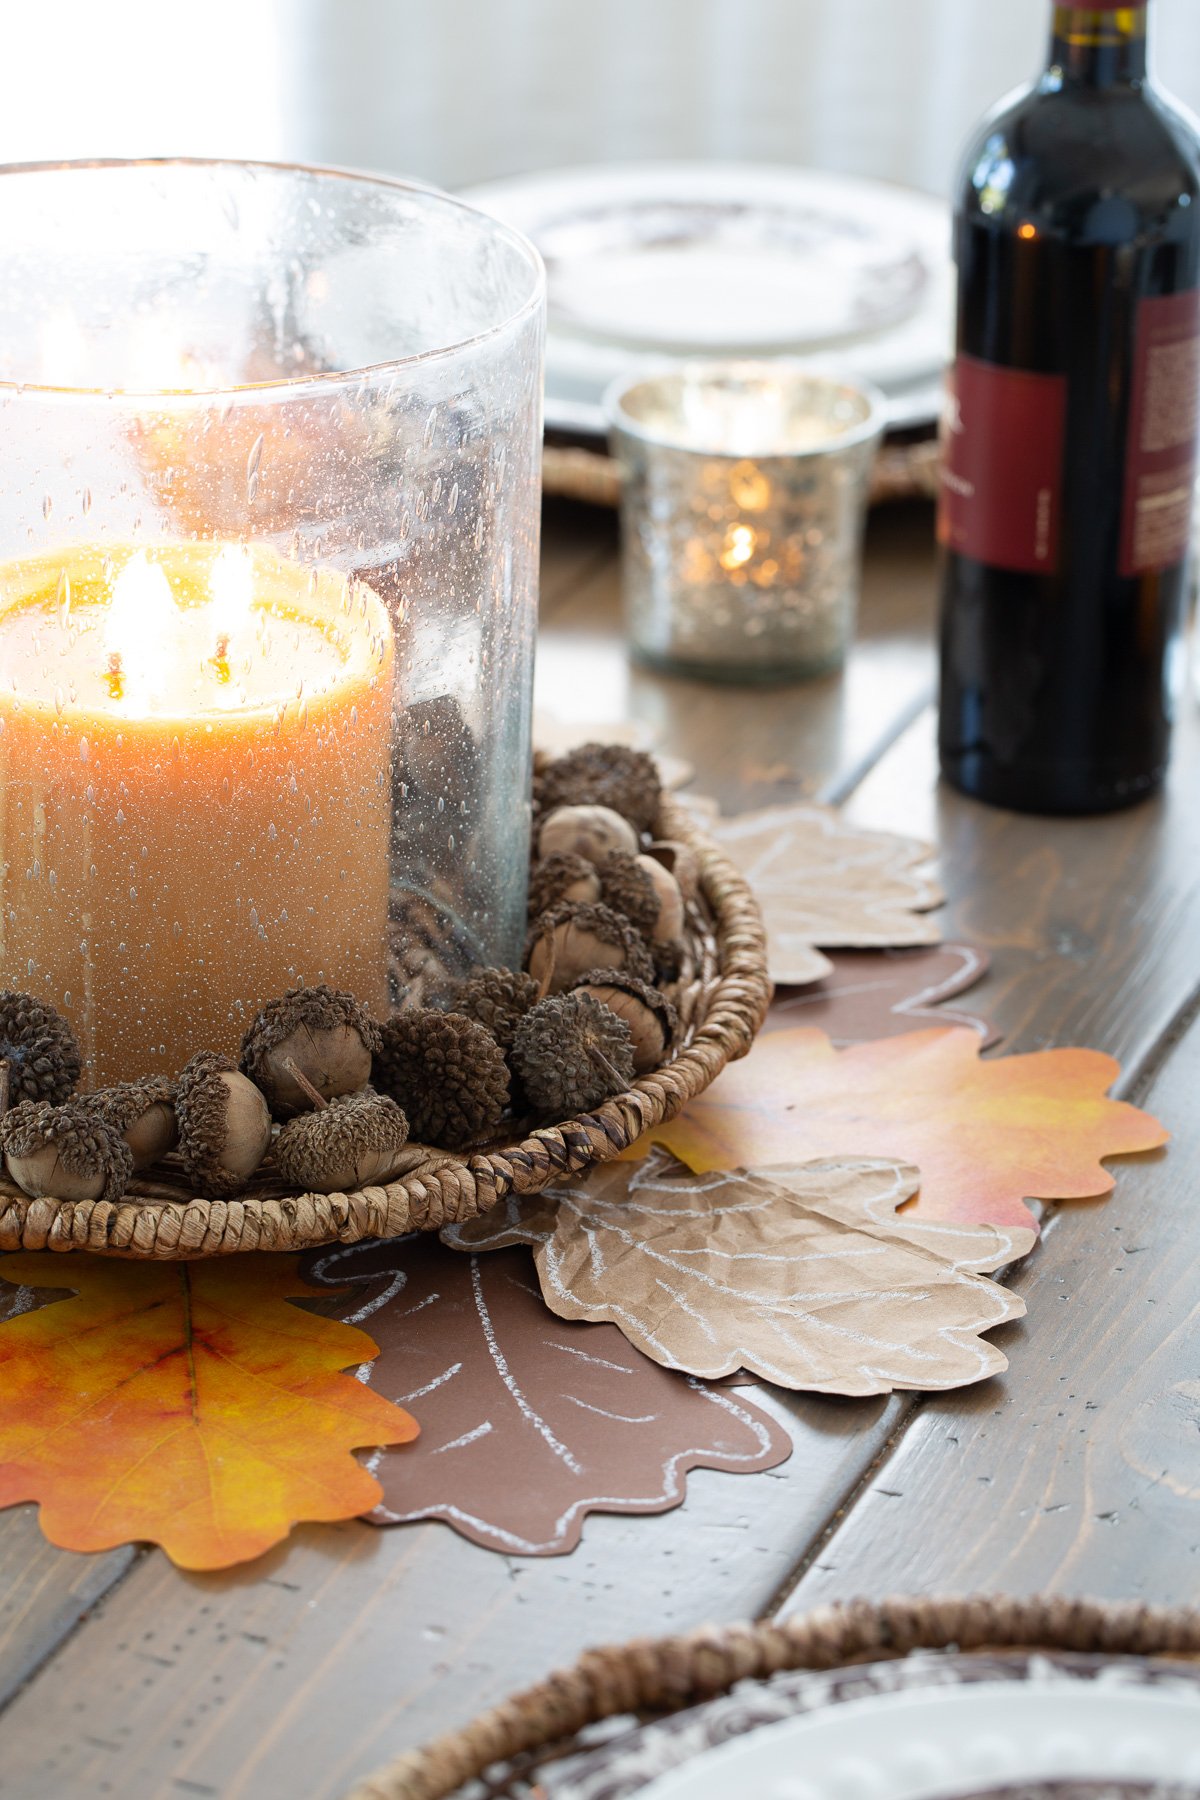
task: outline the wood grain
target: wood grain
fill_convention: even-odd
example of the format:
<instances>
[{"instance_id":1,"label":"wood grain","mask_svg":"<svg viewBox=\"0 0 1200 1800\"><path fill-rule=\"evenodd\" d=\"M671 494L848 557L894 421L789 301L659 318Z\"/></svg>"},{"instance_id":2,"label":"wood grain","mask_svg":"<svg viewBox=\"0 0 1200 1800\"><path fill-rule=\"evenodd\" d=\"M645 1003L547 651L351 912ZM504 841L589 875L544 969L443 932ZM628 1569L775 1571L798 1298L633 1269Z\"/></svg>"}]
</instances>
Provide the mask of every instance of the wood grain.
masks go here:
<instances>
[{"instance_id":1,"label":"wood grain","mask_svg":"<svg viewBox=\"0 0 1200 1800\"><path fill-rule=\"evenodd\" d=\"M1200 757L1200 716L1191 700L1181 708L1172 773L1164 794L1138 807L1096 819L1048 819L987 808L937 784L933 712L923 714L858 788L846 807L848 817L930 838L940 845L940 869L949 904L939 914L946 937L974 943L991 954L991 967L971 1002L1002 1028L1011 1045L1031 1050L1050 1044L1084 1044L1110 1052L1125 1065L1127 1080L1134 1079L1200 983L1200 811L1194 800Z\"/></svg>"}]
</instances>

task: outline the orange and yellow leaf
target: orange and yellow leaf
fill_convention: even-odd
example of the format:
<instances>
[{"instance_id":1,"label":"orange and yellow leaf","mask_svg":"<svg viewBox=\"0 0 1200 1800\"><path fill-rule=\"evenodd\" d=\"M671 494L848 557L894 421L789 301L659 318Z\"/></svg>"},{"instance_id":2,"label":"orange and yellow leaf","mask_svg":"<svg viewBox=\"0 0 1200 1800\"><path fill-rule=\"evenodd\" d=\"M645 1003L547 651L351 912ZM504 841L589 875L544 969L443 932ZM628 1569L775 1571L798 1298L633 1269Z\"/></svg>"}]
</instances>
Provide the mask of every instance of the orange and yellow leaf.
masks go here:
<instances>
[{"instance_id":1,"label":"orange and yellow leaf","mask_svg":"<svg viewBox=\"0 0 1200 1800\"><path fill-rule=\"evenodd\" d=\"M369 1511L381 1498L380 1484L351 1455L353 1448L410 1441L419 1429L411 1416L342 1371L375 1357L377 1347L364 1332L287 1303L315 1291L298 1276L296 1257L250 1255L188 1263L144 1263L74 1255L18 1254L0 1261L3 1278L41 1288L71 1286L76 1296L11 1319L0 1328L0 1506L36 1500L45 1536L62 1548L93 1552L136 1540L155 1542L182 1568L214 1570L257 1557L302 1520L340 1520Z\"/></svg>"},{"instance_id":2,"label":"orange and yellow leaf","mask_svg":"<svg viewBox=\"0 0 1200 1800\"><path fill-rule=\"evenodd\" d=\"M981 1059L978 1035L965 1028L934 1028L837 1050L820 1030L796 1029L767 1034L676 1119L652 1133L696 1172L743 1167L761 1171L827 1158L885 1157L910 1162L920 1169L920 1192L909 1210L927 1218L1038 1228L1025 1201L1099 1197L1111 1191L1115 1178L1101 1165L1105 1158L1158 1148L1168 1136L1156 1119L1134 1107L1105 1097L1120 1070L1115 1060L1092 1050L1067 1048Z\"/></svg>"}]
</instances>

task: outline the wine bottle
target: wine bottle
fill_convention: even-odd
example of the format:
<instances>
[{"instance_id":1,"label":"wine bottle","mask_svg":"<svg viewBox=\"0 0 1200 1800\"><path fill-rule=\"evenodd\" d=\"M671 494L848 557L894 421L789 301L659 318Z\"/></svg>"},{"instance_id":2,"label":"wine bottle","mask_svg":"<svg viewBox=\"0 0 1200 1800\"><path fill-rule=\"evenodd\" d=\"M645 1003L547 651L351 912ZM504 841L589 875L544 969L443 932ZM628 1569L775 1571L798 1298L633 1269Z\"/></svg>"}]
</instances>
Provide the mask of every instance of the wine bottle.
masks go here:
<instances>
[{"instance_id":1,"label":"wine bottle","mask_svg":"<svg viewBox=\"0 0 1200 1800\"><path fill-rule=\"evenodd\" d=\"M943 548L939 745L944 777L978 799L1022 810L1083 814L1131 804L1159 786L1168 761L1174 674L1185 594L1200 420L1200 150L1195 127L1147 79L1147 0L1121 5L1056 5L1049 63L1041 77L986 120L969 149L956 205L957 351L944 423L939 535Z\"/></svg>"}]
</instances>

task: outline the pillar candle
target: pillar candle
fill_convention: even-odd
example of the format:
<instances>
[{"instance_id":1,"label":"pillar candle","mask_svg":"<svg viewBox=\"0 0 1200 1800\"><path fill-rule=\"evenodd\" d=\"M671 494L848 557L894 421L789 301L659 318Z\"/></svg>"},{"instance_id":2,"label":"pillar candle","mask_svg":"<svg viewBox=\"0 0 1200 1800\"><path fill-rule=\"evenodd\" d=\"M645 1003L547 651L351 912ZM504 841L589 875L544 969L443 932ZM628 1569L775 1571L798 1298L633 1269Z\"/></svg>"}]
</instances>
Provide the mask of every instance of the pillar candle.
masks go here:
<instances>
[{"instance_id":1,"label":"pillar candle","mask_svg":"<svg viewBox=\"0 0 1200 1800\"><path fill-rule=\"evenodd\" d=\"M147 547L84 545L0 566L0 986L21 988L59 1007L81 1038L88 1086L178 1070L197 1049L235 1051L260 1005L298 983L330 982L378 1008L385 1004L391 798L390 758L393 633L373 590L334 571L302 569L265 547L171 542Z\"/></svg>"}]
</instances>

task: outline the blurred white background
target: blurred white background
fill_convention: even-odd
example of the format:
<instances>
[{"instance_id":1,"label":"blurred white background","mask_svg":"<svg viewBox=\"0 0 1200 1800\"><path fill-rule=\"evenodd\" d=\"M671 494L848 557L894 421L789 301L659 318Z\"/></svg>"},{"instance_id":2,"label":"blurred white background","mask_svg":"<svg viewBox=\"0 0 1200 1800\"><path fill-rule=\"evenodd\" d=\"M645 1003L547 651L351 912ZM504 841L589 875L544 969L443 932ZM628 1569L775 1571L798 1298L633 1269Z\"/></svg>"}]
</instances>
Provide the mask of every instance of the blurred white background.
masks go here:
<instances>
[{"instance_id":1,"label":"blurred white background","mask_svg":"<svg viewBox=\"0 0 1200 1800\"><path fill-rule=\"evenodd\" d=\"M167 0L42 0L4 15L8 75L0 118L0 160L175 153L309 159L408 174L453 186L533 168L604 159L668 156L780 160L885 177L948 192L960 144L973 122L994 99L1034 71L1044 51L1050 0ZM1153 0L1157 74L1185 102L1200 111L1200 0Z\"/></svg>"}]
</instances>

